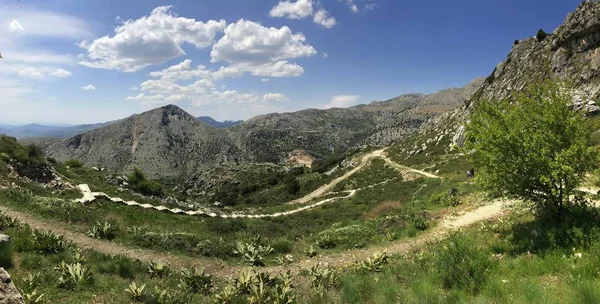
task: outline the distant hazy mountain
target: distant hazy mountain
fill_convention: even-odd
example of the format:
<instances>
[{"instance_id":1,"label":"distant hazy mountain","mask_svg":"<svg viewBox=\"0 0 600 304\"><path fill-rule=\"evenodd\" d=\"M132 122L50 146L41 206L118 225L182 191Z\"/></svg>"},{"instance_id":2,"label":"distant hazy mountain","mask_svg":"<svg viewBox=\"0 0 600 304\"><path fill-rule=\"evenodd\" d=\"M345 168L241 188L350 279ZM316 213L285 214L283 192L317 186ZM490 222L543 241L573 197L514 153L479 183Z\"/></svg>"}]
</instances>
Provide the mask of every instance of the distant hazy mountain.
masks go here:
<instances>
[{"instance_id":1,"label":"distant hazy mountain","mask_svg":"<svg viewBox=\"0 0 600 304\"><path fill-rule=\"evenodd\" d=\"M198 119L216 128L227 128L238 125L244 122L242 121L244 120L239 120L235 121L231 120L227 120L222 122L217 121L211 117L207 116L199 116Z\"/></svg>"},{"instance_id":2,"label":"distant hazy mountain","mask_svg":"<svg viewBox=\"0 0 600 304\"><path fill-rule=\"evenodd\" d=\"M0 134L4 134L21 139L28 138L66 138L98 128L112 124L113 122L104 122L106 123L91 124L70 126L66 127L62 126L53 126L37 124L31 124L20 126L14 126L4 125L0 126Z\"/></svg>"}]
</instances>

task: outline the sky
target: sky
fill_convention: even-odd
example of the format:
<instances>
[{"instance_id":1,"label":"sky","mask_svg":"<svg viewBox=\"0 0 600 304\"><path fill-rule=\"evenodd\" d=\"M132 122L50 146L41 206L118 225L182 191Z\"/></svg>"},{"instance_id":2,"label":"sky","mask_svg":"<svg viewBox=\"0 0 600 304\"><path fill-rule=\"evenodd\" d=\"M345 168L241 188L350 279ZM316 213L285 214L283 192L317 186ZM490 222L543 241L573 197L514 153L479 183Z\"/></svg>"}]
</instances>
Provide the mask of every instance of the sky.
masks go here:
<instances>
[{"instance_id":1,"label":"sky","mask_svg":"<svg viewBox=\"0 0 600 304\"><path fill-rule=\"evenodd\" d=\"M575 9L579 0L252 0L126 0L0 0L0 120L0 124L24 124L28 123L63 124L95 123L118 119L168 104L176 104L195 116L210 116L218 120L250 118L259 114L294 111L307 108L346 107L414 92L427 93L450 87L461 87L477 77L489 75L497 64L508 55L514 40L532 36L541 28L550 33L563 22L567 14Z\"/></svg>"}]
</instances>

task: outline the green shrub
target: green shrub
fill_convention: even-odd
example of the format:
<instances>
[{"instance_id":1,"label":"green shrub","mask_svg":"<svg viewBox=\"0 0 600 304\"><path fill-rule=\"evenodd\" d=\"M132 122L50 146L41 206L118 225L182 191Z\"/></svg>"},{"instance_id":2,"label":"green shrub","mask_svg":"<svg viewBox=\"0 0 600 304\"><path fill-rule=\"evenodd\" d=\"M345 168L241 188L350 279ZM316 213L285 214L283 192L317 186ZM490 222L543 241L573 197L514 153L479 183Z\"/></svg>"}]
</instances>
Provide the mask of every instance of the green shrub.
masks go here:
<instances>
[{"instance_id":1,"label":"green shrub","mask_svg":"<svg viewBox=\"0 0 600 304\"><path fill-rule=\"evenodd\" d=\"M284 254L290 253L291 252L293 247L293 243L290 241L286 239L280 239L270 244L273 249L275 253Z\"/></svg>"},{"instance_id":2,"label":"green shrub","mask_svg":"<svg viewBox=\"0 0 600 304\"><path fill-rule=\"evenodd\" d=\"M181 271L180 276L180 282L179 287L182 289L187 290L193 293L209 294L213 286L213 280L212 276L205 273L204 269L195 267L191 269L185 269Z\"/></svg>"},{"instance_id":3,"label":"green shrub","mask_svg":"<svg viewBox=\"0 0 600 304\"><path fill-rule=\"evenodd\" d=\"M514 40L513 45L518 45L520 42L520 40L516 39L518 40Z\"/></svg>"},{"instance_id":4,"label":"green shrub","mask_svg":"<svg viewBox=\"0 0 600 304\"><path fill-rule=\"evenodd\" d=\"M143 172L139 169L136 168L132 174L128 176L128 181L132 189L144 195L155 196L163 196L164 192L163 191L163 186L158 182L147 179Z\"/></svg>"},{"instance_id":5,"label":"green shrub","mask_svg":"<svg viewBox=\"0 0 600 304\"><path fill-rule=\"evenodd\" d=\"M36 230L33 231L31 236L32 238L34 249L36 251L43 254L53 254L60 253L65 251L72 246L61 236L56 235L51 232L45 232Z\"/></svg>"},{"instance_id":6,"label":"green shrub","mask_svg":"<svg viewBox=\"0 0 600 304\"><path fill-rule=\"evenodd\" d=\"M71 159L64 162L64 165L69 167L72 168L79 168L83 167L83 163L81 161L73 159Z\"/></svg>"},{"instance_id":7,"label":"green shrub","mask_svg":"<svg viewBox=\"0 0 600 304\"><path fill-rule=\"evenodd\" d=\"M546 39L547 38L547 34L543 29L539 29L536 35L536 38L538 42L540 42Z\"/></svg>"},{"instance_id":8,"label":"green shrub","mask_svg":"<svg viewBox=\"0 0 600 304\"><path fill-rule=\"evenodd\" d=\"M93 277L89 267L81 264L80 263L68 264L63 261L55 268L59 276L58 285L60 288L72 290L79 286L83 284L89 284L93 283Z\"/></svg>"},{"instance_id":9,"label":"green shrub","mask_svg":"<svg viewBox=\"0 0 600 304\"><path fill-rule=\"evenodd\" d=\"M105 221L104 223L98 222L86 233L87 236L95 238L111 240L115 238L117 234L118 229L116 223L109 221Z\"/></svg>"},{"instance_id":10,"label":"green shrub","mask_svg":"<svg viewBox=\"0 0 600 304\"><path fill-rule=\"evenodd\" d=\"M13 259L12 250L10 242L3 242L1 243L0 244L0 267L7 269L11 268L13 265Z\"/></svg>"},{"instance_id":11,"label":"green shrub","mask_svg":"<svg viewBox=\"0 0 600 304\"><path fill-rule=\"evenodd\" d=\"M338 228L337 227L325 230L318 234L316 241L317 245L322 249L341 248L363 248L373 235L373 231L370 227L363 225L350 225Z\"/></svg>"},{"instance_id":12,"label":"green shrub","mask_svg":"<svg viewBox=\"0 0 600 304\"><path fill-rule=\"evenodd\" d=\"M126 256L121 255L112 257L110 256L102 255L97 263L98 272L101 273L114 274L126 279L134 279L136 275L146 272L141 262L132 260Z\"/></svg>"},{"instance_id":13,"label":"green shrub","mask_svg":"<svg viewBox=\"0 0 600 304\"><path fill-rule=\"evenodd\" d=\"M490 272L495 265L486 253L478 249L472 240L460 233L454 233L448 240L440 251L436 261L436 268L441 279L444 287L450 289L454 288L465 289L472 293L476 293L480 291L487 281Z\"/></svg>"}]
</instances>

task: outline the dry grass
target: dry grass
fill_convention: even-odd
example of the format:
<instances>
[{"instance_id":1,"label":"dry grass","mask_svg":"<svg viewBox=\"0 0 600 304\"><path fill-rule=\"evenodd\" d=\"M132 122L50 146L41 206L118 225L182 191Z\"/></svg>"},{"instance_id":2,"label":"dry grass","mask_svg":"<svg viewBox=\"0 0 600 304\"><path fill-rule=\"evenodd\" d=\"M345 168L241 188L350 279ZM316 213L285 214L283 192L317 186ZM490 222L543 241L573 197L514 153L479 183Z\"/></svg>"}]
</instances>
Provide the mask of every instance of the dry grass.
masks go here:
<instances>
[{"instance_id":1,"label":"dry grass","mask_svg":"<svg viewBox=\"0 0 600 304\"><path fill-rule=\"evenodd\" d=\"M376 218L383 214L388 213L394 210L401 208L402 206L401 202L397 201L386 201L376 206L366 213L365 216L367 219L371 219Z\"/></svg>"}]
</instances>

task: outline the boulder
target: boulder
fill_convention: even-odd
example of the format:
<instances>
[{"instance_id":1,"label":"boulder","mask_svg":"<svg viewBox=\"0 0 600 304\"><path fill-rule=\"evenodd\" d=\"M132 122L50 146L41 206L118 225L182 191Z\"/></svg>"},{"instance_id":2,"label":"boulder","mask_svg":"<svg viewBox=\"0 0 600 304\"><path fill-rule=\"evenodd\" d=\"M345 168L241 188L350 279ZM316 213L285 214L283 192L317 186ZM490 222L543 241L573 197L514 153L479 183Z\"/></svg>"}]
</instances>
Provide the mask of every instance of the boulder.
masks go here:
<instances>
[{"instance_id":1,"label":"boulder","mask_svg":"<svg viewBox=\"0 0 600 304\"><path fill-rule=\"evenodd\" d=\"M24 302L23 298L14 285L10 276L5 269L0 267L0 304L23 304Z\"/></svg>"}]
</instances>

